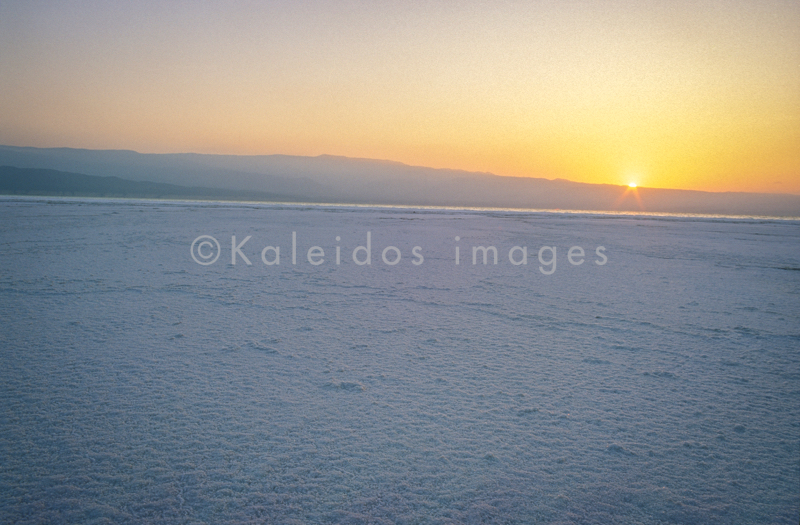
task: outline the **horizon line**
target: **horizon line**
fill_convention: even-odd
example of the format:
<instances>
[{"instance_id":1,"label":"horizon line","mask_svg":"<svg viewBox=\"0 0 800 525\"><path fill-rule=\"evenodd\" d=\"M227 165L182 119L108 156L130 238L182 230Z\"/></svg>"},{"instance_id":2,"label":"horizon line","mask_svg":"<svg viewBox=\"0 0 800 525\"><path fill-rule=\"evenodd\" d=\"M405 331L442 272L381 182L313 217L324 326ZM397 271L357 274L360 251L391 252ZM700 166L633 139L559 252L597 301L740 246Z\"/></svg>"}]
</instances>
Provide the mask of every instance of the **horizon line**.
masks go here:
<instances>
[{"instance_id":1,"label":"horizon line","mask_svg":"<svg viewBox=\"0 0 800 525\"><path fill-rule=\"evenodd\" d=\"M48 200L82 201L86 200L101 201L123 201L171 204L211 204L245 206L267 206L302 207L369 208L403 210L483 212L500 212L526 214L595 215L600 215L616 218L624 217L704 219L792 221L800 221L800 216L749 215L745 214L720 214L681 212L631 211L587 210L572 209L462 206L454 206L354 203L336 202L272 201L181 198L78 196L60 195L21 195L0 193L0 200L25 200L29 201Z\"/></svg>"},{"instance_id":2,"label":"horizon line","mask_svg":"<svg viewBox=\"0 0 800 525\"><path fill-rule=\"evenodd\" d=\"M43 150L70 150L81 151L133 153L139 155L152 155L156 156L181 155L213 156L220 157L286 157L308 159L330 158L356 161L381 163L407 167L440 171L459 172L469 174L485 175L510 179L525 179L544 180L552 182L567 182L573 184L597 186L607 186L623 188L629 188L628 184L580 182L560 177L550 178L538 176L524 176L502 175L486 171L473 171L456 168L447 168L410 164L401 161L363 157L354 157L325 153L314 155L296 155L280 153L262 154L233 154L225 153L173 152L163 153L145 152L129 149L101 149L69 147L65 146L54 147L20 146L5 144L0 144L0 148L9 148ZM713 191L682 188L643 186L638 184L631 189L637 190L656 190L677 191L724 195L757 195L800 196L800 193L782 192Z\"/></svg>"}]
</instances>

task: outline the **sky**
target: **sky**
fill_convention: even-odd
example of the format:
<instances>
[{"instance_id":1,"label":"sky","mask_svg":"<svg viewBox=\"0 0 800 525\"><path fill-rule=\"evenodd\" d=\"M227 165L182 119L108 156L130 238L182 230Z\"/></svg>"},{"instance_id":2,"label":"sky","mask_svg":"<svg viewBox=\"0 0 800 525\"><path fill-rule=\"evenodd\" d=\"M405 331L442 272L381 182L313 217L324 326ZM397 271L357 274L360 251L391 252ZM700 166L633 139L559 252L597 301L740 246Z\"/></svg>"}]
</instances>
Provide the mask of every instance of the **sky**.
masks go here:
<instances>
[{"instance_id":1,"label":"sky","mask_svg":"<svg viewBox=\"0 0 800 525\"><path fill-rule=\"evenodd\" d=\"M49 1L0 2L0 145L134 150L146 153L178 153L332 155L393 160L415 165L584 182L717 191L800 192L800 1L587 1L357 1L193 2L165 1L105 2Z\"/></svg>"}]
</instances>

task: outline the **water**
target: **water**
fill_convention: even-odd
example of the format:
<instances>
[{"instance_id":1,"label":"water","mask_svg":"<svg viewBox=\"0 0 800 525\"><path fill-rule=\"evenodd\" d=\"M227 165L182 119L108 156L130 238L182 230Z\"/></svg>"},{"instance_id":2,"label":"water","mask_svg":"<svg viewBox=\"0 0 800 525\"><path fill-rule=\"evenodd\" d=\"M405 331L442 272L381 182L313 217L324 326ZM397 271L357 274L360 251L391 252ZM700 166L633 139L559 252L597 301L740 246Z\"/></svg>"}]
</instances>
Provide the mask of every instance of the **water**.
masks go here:
<instances>
[{"instance_id":1,"label":"water","mask_svg":"<svg viewBox=\"0 0 800 525\"><path fill-rule=\"evenodd\" d=\"M0 202L0 521L20 523L535 523L798 523L800 512L800 231L797 221L737 218L620 216L496 211L6 198ZM189 248L199 235L213 236L221 246L220 260L206 266L195 263ZM483 265L481 250L472 264L474 246L496 246L499 263ZM352 250L366 244L369 231L372 264L356 265ZM280 247L280 264L264 265L260 252L267 246ZM391 245L402 255L396 266L384 263L380 254ZM244 244L231 265L231 237Z\"/></svg>"}]
</instances>

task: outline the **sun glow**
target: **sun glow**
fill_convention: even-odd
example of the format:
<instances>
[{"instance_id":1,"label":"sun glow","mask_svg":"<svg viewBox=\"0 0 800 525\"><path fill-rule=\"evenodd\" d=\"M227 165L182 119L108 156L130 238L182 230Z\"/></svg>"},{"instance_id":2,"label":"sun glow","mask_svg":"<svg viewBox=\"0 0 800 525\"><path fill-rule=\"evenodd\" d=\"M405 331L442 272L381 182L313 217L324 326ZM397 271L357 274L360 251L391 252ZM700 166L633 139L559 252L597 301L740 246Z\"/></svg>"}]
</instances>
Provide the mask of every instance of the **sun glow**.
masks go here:
<instances>
[{"instance_id":1,"label":"sun glow","mask_svg":"<svg viewBox=\"0 0 800 525\"><path fill-rule=\"evenodd\" d=\"M637 188L637 184L631 181L627 186L612 206L612 209L619 210L621 205L630 199L635 200L639 210L644 211L645 207Z\"/></svg>"},{"instance_id":2,"label":"sun glow","mask_svg":"<svg viewBox=\"0 0 800 525\"><path fill-rule=\"evenodd\" d=\"M632 2L628 1L540 2L370 2L203 2L201 9L190 2L91 2L0 2L0 145L134 150L145 153L283 154L315 157L322 154L395 161L418 166L622 186L641 180L646 187L725 191L800 193L798 57L800 2L781 0L758 2Z\"/></svg>"}]
</instances>

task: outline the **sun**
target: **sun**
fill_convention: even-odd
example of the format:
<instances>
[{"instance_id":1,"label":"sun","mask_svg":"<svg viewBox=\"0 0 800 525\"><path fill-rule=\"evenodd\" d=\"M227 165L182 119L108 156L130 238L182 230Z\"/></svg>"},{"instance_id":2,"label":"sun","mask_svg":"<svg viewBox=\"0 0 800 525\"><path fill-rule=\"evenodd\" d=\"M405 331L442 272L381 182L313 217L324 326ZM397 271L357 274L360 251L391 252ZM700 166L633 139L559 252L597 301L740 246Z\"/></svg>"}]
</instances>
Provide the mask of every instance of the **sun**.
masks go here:
<instances>
[{"instance_id":1,"label":"sun","mask_svg":"<svg viewBox=\"0 0 800 525\"><path fill-rule=\"evenodd\" d=\"M631 182L627 185L631 188L636 188L637 186L638 185L634 182Z\"/></svg>"}]
</instances>

